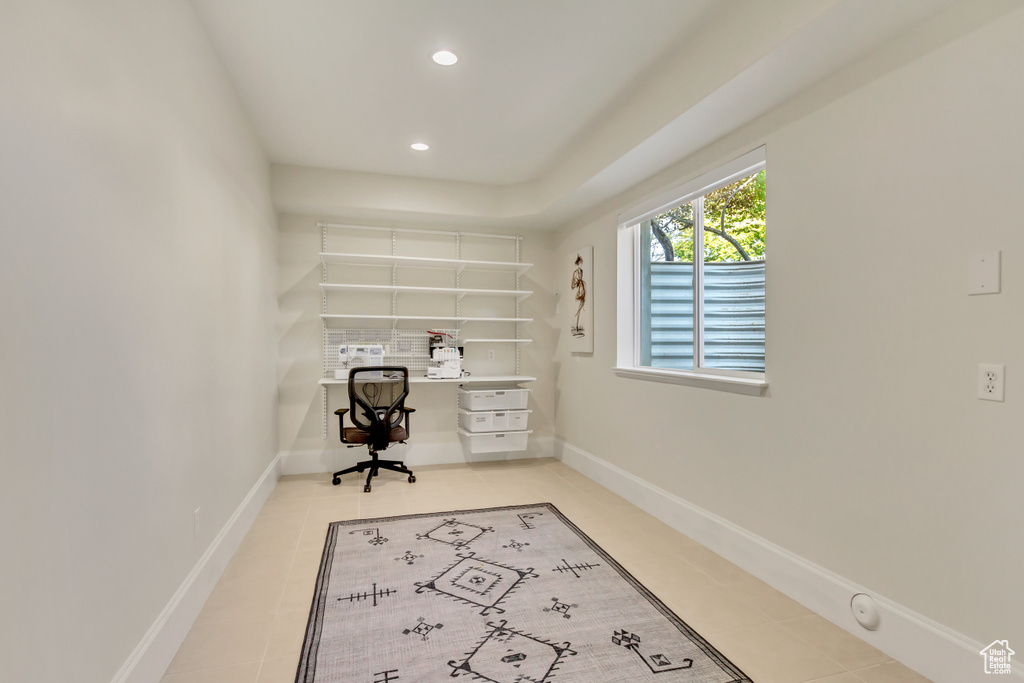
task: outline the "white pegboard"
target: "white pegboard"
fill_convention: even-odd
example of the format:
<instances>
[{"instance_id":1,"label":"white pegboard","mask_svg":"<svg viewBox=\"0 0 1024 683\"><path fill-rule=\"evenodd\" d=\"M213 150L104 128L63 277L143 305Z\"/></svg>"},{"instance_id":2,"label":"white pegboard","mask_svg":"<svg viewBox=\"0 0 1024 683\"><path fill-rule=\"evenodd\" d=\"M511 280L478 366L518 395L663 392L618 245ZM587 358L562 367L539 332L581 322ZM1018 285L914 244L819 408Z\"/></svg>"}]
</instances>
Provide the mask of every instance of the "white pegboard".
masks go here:
<instances>
[{"instance_id":1,"label":"white pegboard","mask_svg":"<svg viewBox=\"0 0 1024 683\"><path fill-rule=\"evenodd\" d=\"M378 344L385 347L384 365L395 365L407 367L412 373L420 372L426 373L430 357L429 340L431 333L446 334L446 342L450 345L457 345L460 330L454 329L415 330L384 329L324 329L324 378L334 378L335 369L342 369L338 354L339 347L343 344Z\"/></svg>"}]
</instances>

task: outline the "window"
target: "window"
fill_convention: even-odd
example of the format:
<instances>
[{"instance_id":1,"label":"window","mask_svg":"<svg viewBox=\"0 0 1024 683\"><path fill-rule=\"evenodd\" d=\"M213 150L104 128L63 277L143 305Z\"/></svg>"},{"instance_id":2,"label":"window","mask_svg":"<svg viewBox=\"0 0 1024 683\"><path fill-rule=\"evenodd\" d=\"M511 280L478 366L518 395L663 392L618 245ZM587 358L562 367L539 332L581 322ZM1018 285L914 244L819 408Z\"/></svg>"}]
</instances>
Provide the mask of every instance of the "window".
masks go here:
<instances>
[{"instance_id":1,"label":"window","mask_svg":"<svg viewBox=\"0 0 1024 683\"><path fill-rule=\"evenodd\" d=\"M619 262L619 327L618 372L628 376L703 385L744 387L759 391L765 386L765 272L766 222L765 218L766 174L763 147L644 205L620 223Z\"/></svg>"}]
</instances>

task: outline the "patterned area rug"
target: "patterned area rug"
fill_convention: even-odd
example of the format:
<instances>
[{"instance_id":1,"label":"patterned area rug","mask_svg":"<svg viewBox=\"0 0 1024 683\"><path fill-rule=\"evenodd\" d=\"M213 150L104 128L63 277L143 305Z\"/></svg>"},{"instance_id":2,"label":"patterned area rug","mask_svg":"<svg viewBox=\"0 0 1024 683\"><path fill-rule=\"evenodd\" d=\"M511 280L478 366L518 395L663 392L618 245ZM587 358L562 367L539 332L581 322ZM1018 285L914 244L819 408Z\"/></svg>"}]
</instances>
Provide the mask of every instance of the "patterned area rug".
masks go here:
<instances>
[{"instance_id":1,"label":"patterned area rug","mask_svg":"<svg viewBox=\"0 0 1024 683\"><path fill-rule=\"evenodd\" d=\"M593 683L633 681L711 683L750 682L749 678L689 627L550 503L332 523L329 529L296 679L297 683L432 683L458 678L495 683Z\"/></svg>"}]
</instances>

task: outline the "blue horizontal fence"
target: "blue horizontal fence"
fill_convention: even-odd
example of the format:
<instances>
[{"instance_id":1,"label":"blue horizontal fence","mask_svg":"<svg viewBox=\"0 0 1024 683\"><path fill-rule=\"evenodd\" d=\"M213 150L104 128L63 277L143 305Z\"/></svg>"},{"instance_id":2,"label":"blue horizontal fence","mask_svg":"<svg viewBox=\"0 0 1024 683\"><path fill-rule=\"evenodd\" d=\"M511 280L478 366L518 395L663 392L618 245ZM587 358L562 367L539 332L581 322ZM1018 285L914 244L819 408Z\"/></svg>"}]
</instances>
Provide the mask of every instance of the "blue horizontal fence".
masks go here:
<instances>
[{"instance_id":1,"label":"blue horizontal fence","mask_svg":"<svg viewBox=\"0 0 1024 683\"><path fill-rule=\"evenodd\" d=\"M704 267L704 366L710 368L763 372L765 367L765 261L706 263ZM649 280L644 284L646 290L642 299L645 317L642 364L652 367L679 369L693 369L693 264L680 262L652 262L644 274Z\"/></svg>"}]
</instances>

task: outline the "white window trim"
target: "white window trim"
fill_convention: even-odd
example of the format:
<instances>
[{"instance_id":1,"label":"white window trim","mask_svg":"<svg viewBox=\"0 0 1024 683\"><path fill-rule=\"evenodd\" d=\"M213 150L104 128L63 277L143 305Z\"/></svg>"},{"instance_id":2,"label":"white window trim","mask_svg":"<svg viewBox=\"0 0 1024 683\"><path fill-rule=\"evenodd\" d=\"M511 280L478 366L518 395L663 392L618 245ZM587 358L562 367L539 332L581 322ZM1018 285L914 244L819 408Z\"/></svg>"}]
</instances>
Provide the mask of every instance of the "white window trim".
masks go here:
<instances>
[{"instance_id":1,"label":"white window trim","mask_svg":"<svg viewBox=\"0 0 1024 683\"><path fill-rule=\"evenodd\" d=\"M768 387L767 374L702 368L698 370L679 370L647 367L639 365L640 343L639 335L640 291L638 259L640 253L639 226L642 222L680 204L744 177L765 166L765 148L762 146L713 170L657 196L620 214L617 235L617 337L615 374L625 378L685 385L751 395L762 395Z\"/></svg>"}]
</instances>

